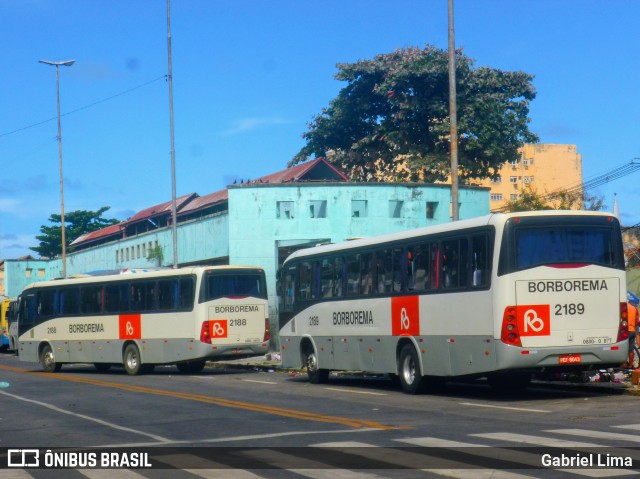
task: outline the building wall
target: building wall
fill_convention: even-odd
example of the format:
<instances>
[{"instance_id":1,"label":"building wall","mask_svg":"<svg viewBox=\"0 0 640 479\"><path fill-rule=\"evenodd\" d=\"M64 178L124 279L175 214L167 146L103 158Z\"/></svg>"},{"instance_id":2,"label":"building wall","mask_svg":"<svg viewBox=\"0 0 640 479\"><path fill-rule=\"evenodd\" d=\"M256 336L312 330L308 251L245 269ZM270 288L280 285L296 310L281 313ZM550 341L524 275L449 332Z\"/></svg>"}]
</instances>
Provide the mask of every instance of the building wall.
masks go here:
<instances>
[{"instance_id":1,"label":"building wall","mask_svg":"<svg viewBox=\"0 0 640 479\"><path fill-rule=\"evenodd\" d=\"M506 206L507 201L517 199L524 188L530 187L542 195L577 186L582 183L582 155L578 153L576 145L560 144L527 144L521 150L521 155L519 161L505 164L500 171L500 182L485 180L480 185L492 188L491 193L490 207L492 211L497 210ZM576 209L582 205L575 205Z\"/></svg>"}]
</instances>

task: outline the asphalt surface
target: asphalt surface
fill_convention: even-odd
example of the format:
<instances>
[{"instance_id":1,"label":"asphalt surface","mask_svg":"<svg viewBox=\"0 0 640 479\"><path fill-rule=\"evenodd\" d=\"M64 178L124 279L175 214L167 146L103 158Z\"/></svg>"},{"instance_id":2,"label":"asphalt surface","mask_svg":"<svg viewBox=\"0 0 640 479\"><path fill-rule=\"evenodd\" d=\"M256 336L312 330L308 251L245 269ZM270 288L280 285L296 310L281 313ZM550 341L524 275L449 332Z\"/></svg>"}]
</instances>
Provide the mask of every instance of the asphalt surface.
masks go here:
<instances>
[{"instance_id":1,"label":"asphalt surface","mask_svg":"<svg viewBox=\"0 0 640 479\"><path fill-rule=\"evenodd\" d=\"M589 382L572 380L568 378L561 378L557 380L534 380L531 385L544 387L587 391L606 394L622 394L640 396L640 389L638 385L633 385L631 379L631 369L614 369L602 373L594 372L589 378ZM268 372L287 372L291 374L307 374L304 370L283 368L277 353L268 353L267 355L249 358L213 361L209 363L212 367L246 369ZM344 372L339 374L357 375L357 372Z\"/></svg>"}]
</instances>

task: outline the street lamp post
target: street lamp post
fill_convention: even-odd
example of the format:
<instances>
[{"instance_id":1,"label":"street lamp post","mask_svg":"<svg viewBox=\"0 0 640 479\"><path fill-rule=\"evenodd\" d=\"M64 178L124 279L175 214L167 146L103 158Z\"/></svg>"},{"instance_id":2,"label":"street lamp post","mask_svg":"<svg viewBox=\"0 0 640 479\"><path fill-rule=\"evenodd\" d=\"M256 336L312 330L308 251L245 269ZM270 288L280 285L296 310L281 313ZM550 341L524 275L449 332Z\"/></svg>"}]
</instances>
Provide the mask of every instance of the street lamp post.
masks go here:
<instances>
[{"instance_id":1,"label":"street lamp post","mask_svg":"<svg viewBox=\"0 0 640 479\"><path fill-rule=\"evenodd\" d=\"M57 103L58 133L57 138L58 138L60 187L61 209L61 235L62 257L62 277L66 279L66 253L65 230L64 201L63 163L62 148L61 120L60 105L59 76L59 66L70 66L74 64L76 60L70 60L57 62L44 60L39 60L40 63L55 66L56 70L56 81Z\"/></svg>"}]
</instances>

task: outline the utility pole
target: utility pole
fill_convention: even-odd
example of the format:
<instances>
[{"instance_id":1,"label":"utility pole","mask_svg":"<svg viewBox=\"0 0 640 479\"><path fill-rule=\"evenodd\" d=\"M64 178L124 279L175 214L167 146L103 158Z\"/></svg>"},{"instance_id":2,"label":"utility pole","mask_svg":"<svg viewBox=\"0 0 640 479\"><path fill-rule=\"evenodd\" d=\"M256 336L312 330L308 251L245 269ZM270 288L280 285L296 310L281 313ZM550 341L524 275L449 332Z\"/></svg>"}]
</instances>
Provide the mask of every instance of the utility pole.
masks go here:
<instances>
[{"instance_id":1,"label":"utility pole","mask_svg":"<svg viewBox=\"0 0 640 479\"><path fill-rule=\"evenodd\" d=\"M459 221L458 183L458 142L457 119L456 88L455 59L455 43L454 20L454 4L453 0L448 0L448 46L449 68L449 98L450 120L450 144L451 166L451 203L452 221Z\"/></svg>"},{"instance_id":2,"label":"utility pole","mask_svg":"<svg viewBox=\"0 0 640 479\"><path fill-rule=\"evenodd\" d=\"M59 161L59 174L60 178L59 182L60 186L61 216L61 243L62 265L62 278L66 278L66 245L65 224L64 201L63 159L62 150L61 116L60 105L59 72L59 66L70 66L74 64L76 60L61 61L57 62L45 60L39 60L40 63L55 66L56 72L57 113L58 125L58 133L57 137L58 141Z\"/></svg>"},{"instance_id":3,"label":"utility pole","mask_svg":"<svg viewBox=\"0 0 640 479\"><path fill-rule=\"evenodd\" d=\"M169 96L170 122L171 165L172 200L171 206L172 218L173 255L173 268L177 269L178 259L177 234L177 218L176 195L175 157L174 136L173 96L172 79L172 47L171 38L170 15L170 0L167 0L167 33L168 55L168 74Z\"/></svg>"}]
</instances>

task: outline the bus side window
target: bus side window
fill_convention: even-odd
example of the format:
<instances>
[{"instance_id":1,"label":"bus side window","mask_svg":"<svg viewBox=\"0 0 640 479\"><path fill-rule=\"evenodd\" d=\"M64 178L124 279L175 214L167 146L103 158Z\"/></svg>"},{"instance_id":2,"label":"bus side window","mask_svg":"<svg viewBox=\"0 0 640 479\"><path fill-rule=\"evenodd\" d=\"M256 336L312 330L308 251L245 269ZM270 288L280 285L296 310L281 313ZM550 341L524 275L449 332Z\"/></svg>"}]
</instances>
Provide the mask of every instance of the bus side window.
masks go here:
<instances>
[{"instance_id":1,"label":"bus side window","mask_svg":"<svg viewBox=\"0 0 640 479\"><path fill-rule=\"evenodd\" d=\"M179 282L180 289L179 294L179 303L178 308L182 310L192 310L194 302L194 283L192 278L182 278Z\"/></svg>"},{"instance_id":2,"label":"bus side window","mask_svg":"<svg viewBox=\"0 0 640 479\"><path fill-rule=\"evenodd\" d=\"M346 285L347 283L346 295L349 297L358 296L360 287L360 254L354 254L346 256Z\"/></svg>"},{"instance_id":3,"label":"bus side window","mask_svg":"<svg viewBox=\"0 0 640 479\"><path fill-rule=\"evenodd\" d=\"M158 283L158 310L171 310L175 309L177 300L177 294L178 284L177 280L171 279L173 280L160 280Z\"/></svg>"},{"instance_id":4,"label":"bus side window","mask_svg":"<svg viewBox=\"0 0 640 479\"><path fill-rule=\"evenodd\" d=\"M472 287L483 287L488 285L489 281L490 268L489 267L489 237L485 234L472 237L472 250L471 254L472 268Z\"/></svg>"},{"instance_id":5,"label":"bus side window","mask_svg":"<svg viewBox=\"0 0 640 479\"><path fill-rule=\"evenodd\" d=\"M375 272L374 261L374 255L370 253L360 255L360 274L361 282L360 293L363 295L369 295L373 293L374 287L376 280L374 276Z\"/></svg>"},{"instance_id":6,"label":"bus side window","mask_svg":"<svg viewBox=\"0 0 640 479\"><path fill-rule=\"evenodd\" d=\"M436 290L439 288L440 282L440 263L439 244L436 242L432 242L429 247L430 251L429 266L429 289Z\"/></svg>"},{"instance_id":7,"label":"bus side window","mask_svg":"<svg viewBox=\"0 0 640 479\"><path fill-rule=\"evenodd\" d=\"M410 290L421 291L425 291L428 285L429 255L428 245L423 244L408 248L407 253L407 288Z\"/></svg>"},{"instance_id":8,"label":"bus side window","mask_svg":"<svg viewBox=\"0 0 640 479\"><path fill-rule=\"evenodd\" d=\"M282 300L283 311L292 311L295 300L295 290L296 286L295 281L296 269L295 267L291 267L283 272L282 293Z\"/></svg>"}]
</instances>

